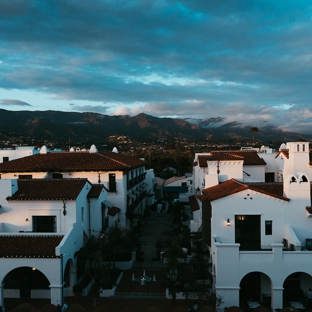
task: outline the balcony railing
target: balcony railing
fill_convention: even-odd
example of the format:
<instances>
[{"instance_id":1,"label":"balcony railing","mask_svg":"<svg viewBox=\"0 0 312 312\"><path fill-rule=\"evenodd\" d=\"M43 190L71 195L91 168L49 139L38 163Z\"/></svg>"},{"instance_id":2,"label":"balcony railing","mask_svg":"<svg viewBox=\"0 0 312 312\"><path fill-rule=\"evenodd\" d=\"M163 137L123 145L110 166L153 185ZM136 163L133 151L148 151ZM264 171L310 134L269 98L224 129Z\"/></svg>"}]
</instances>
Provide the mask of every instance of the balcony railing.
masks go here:
<instances>
[{"instance_id":1,"label":"balcony railing","mask_svg":"<svg viewBox=\"0 0 312 312\"><path fill-rule=\"evenodd\" d=\"M108 191L111 192L117 192L117 183L115 182L108 182Z\"/></svg>"}]
</instances>

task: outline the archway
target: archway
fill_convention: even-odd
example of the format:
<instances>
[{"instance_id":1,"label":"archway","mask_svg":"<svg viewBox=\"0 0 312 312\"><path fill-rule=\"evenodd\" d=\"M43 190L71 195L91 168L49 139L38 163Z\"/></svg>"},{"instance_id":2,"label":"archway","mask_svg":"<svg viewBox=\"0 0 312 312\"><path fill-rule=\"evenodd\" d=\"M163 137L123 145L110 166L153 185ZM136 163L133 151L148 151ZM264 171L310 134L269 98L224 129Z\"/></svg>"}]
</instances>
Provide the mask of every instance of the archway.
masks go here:
<instances>
[{"instance_id":1,"label":"archway","mask_svg":"<svg viewBox=\"0 0 312 312\"><path fill-rule=\"evenodd\" d=\"M285 280L283 284L284 291L283 292L283 298L284 306L289 306L289 302L301 302L304 306L307 302L304 301L306 301L306 297L304 296L308 291L312 284L312 278L309 274L302 272L296 272L291 274L285 279Z\"/></svg>"},{"instance_id":2,"label":"archway","mask_svg":"<svg viewBox=\"0 0 312 312\"><path fill-rule=\"evenodd\" d=\"M5 277L3 281L4 287L4 297L6 297L6 293L10 293L10 297L21 298L32 298L32 290L41 290L40 294L36 294L39 296L42 296L42 298L46 297L44 293L48 292L49 294L47 297L48 299L50 297L50 289L49 287L50 283L46 276L40 271L35 268L29 267L21 267L14 269L8 273Z\"/></svg>"},{"instance_id":3,"label":"archway","mask_svg":"<svg viewBox=\"0 0 312 312\"><path fill-rule=\"evenodd\" d=\"M265 274L261 272L252 272L245 275L242 279L240 283L240 302L247 301L258 301L259 303L263 303L270 304L271 298L271 285L272 283L270 277Z\"/></svg>"}]
</instances>

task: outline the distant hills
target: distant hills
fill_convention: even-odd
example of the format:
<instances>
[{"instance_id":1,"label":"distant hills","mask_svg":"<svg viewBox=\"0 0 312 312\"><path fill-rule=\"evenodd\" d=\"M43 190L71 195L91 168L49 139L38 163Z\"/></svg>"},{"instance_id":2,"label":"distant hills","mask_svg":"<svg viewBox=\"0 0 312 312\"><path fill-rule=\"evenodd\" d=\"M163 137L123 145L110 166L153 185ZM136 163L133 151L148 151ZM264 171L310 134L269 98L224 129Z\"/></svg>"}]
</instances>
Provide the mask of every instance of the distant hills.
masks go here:
<instances>
[{"instance_id":1,"label":"distant hills","mask_svg":"<svg viewBox=\"0 0 312 312\"><path fill-rule=\"evenodd\" d=\"M161 137L166 137L171 136L184 138L192 140L199 140L210 139L214 140L223 139L251 139L250 128L254 125L244 126L237 122L225 123L222 118L216 118L203 120L164 118L158 118L142 113L132 117L127 115L123 116L112 116L88 112L80 113L74 112L50 111L11 111L0 109L0 132L13 132L29 136L33 136L50 140L54 140L65 141L69 138L76 140L96 141L113 135L128 136L138 139L145 140ZM256 139L263 141L295 141L301 138L308 140L312 139L312 135L303 135L291 132L285 132L275 127L267 127L259 128L260 132L256 133Z\"/></svg>"}]
</instances>

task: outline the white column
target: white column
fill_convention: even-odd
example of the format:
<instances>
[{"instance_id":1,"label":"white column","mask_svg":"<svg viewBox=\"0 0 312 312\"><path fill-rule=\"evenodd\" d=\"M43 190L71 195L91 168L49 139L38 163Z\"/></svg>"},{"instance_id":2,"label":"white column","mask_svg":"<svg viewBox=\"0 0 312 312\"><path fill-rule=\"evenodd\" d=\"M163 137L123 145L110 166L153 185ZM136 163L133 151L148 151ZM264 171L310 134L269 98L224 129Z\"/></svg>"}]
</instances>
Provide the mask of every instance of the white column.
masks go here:
<instances>
[{"instance_id":1,"label":"white column","mask_svg":"<svg viewBox=\"0 0 312 312\"><path fill-rule=\"evenodd\" d=\"M240 287L218 287L216 286L215 288L217 297L218 296L221 297L223 302L220 307L222 309L226 307L236 306L239 307L239 297Z\"/></svg>"},{"instance_id":2,"label":"white column","mask_svg":"<svg viewBox=\"0 0 312 312\"><path fill-rule=\"evenodd\" d=\"M271 301L271 306L273 312L276 309L283 309L283 292L284 288L282 287L273 287L271 291L271 296L272 294Z\"/></svg>"},{"instance_id":3,"label":"white column","mask_svg":"<svg viewBox=\"0 0 312 312\"><path fill-rule=\"evenodd\" d=\"M53 304L57 306L58 304L62 305L63 303L63 285L50 285L51 300L51 304Z\"/></svg>"}]
</instances>

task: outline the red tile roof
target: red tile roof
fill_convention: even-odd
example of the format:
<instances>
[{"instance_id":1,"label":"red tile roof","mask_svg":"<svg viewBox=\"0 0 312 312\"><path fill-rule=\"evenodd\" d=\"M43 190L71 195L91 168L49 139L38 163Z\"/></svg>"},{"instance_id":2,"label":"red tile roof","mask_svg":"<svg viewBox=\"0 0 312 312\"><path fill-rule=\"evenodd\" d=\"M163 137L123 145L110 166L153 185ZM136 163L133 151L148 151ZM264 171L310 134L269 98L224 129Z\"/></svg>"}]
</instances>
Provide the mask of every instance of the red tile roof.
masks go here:
<instances>
[{"instance_id":1,"label":"red tile roof","mask_svg":"<svg viewBox=\"0 0 312 312\"><path fill-rule=\"evenodd\" d=\"M193 196L189 196L189 199L190 207L193 212L198 210L200 209L197 201L195 195L191 195Z\"/></svg>"},{"instance_id":2,"label":"red tile roof","mask_svg":"<svg viewBox=\"0 0 312 312\"><path fill-rule=\"evenodd\" d=\"M85 185L89 181L86 179L22 179L18 181L18 191L11 196L7 197L7 200L75 200L78 196Z\"/></svg>"},{"instance_id":3,"label":"red tile roof","mask_svg":"<svg viewBox=\"0 0 312 312\"><path fill-rule=\"evenodd\" d=\"M266 183L262 182L256 183L245 183L238 181L234 179L230 179L220 184L203 190L203 195L199 196L200 201L202 202L207 200L211 202L218 199L246 190L250 190L271 196L282 200L289 201L289 199L283 196L283 183Z\"/></svg>"},{"instance_id":4,"label":"red tile roof","mask_svg":"<svg viewBox=\"0 0 312 312\"><path fill-rule=\"evenodd\" d=\"M213 160L225 161L234 160L232 161L238 160L242 160L244 161L244 165L266 165L266 162L261 158L259 156L257 152L253 150L230 150L226 151L213 151L208 155L199 155L198 158L199 166L202 167L207 167L207 161L215 161Z\"/></svg>"},{"instance_id":5,"label":"red tile roof","mask_svg":"<svg viewBox=\"0 0 312 312\"><path fill-rule=\"evenodd\" d=\"M288 160L289 158L289 150L287 149L283 149L279 151L275 158L276 158L281 154L283 154ZM312 150L309 150L309 165L312 165Z\"/></svg>"},{"instance_id":6,"label":"red tile roof","mask_svg":"<svg viewBox=\"0 0 312 312\"><path fill-rule=\"evenodd\" d=\"M39 236L17 235L15 236L0 236L0 257L7 258L20 258L24 257L31 258L47 258L56 257L55 249L60 243L64 236L41 235Z\"/></svg>"},{"instance_id":7,"label":"red tile roof","mask_svg":"<svg viewBox=\"0 0 312 312\"><path fill-rule=\"evenodd\" d=\"M276 158L281 154L283 154L288 160L289 158L289 150L287 149L283 149L279 151L275 158Z\"/></svg>"},{"instance_id":8,"label":"red tile roof","mask_svg":"<svg viewBox=\"0 0 312 312\"><path fill-rule=\"evenodd\" d=\"M88 198L98 198L100 195L103 189L105 189L105 187L101 184L93 184L91 188L91 189L88 194Z\"/></svg>"},{"instance_id":9,"label":"red tile roof","mask_svg":"<svg viewBox=\"0 0 312 312\"><path fill-rule=\"evenodd\" d=\"M127 170L138 167L145 166L147 162L137 158L121 154L113 153L100 153L78 152L54 152L46 154L38 154L25 157L2 163L0 163L0 172L4 173L13 172L48 172L78 171L90 171Z\"/></svg>"}]
</instances>

